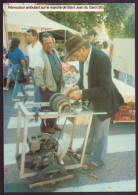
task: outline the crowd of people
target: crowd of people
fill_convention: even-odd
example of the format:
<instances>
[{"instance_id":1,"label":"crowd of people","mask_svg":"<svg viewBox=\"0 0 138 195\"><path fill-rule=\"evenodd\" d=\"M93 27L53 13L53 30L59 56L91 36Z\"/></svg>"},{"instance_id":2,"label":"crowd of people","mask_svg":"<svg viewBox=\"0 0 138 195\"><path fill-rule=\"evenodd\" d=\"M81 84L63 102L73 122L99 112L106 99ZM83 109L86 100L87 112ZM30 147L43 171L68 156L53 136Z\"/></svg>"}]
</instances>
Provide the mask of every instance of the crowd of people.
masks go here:
<instances>
[{"instance_id":1,"label":"crowd of people","mask_svg":"<svg viewBox=\"0 0 138 195\"><path fill-rule=\"evenodd\" d=\"M73 36L65 42L66 54L63 54L62 50L57 51L54 46L54 39L51 33L43 33L40 44L36 29L29 29L27 32L27 40L30 44L28 48L29 64L27 68L27 72L32 78L34 89L34 102L48 102L53 94L60 92L62 88L69 84L71 86L65 90L65 95L74 100L83 100L81 101L89 100L89 106L90 110L98 112L106 112L106 115L94 115L91 125L90 132L86 149L86 154L92 154L92 160L82 167L85 169L94 169L99 167L104 164L107 150L108 134L109 126L111 117L118 111L118 106L125 103L123 99L112 80L112 69L110 57L106 53L102 51L102 47L107 47L107 43L103 43L101 47L97 41L98 33L93 30L83 37L79 35L75 35ZM28 95L22 83L18 83L19 72L21 68L26 68L24 53L19 48L20 40L13 36L8 54L8 61L15 79L15 85L13 90L12 99L13 102L21 101L17 97L19 89L25 97ZM40 127L42 132L51 133L55 133L55 131L61 131L60 127L55 123L55 119L43 119ZM79 71L74 66L70 66L69 72L65 73L63 72L62 63L63 62L70 58L70 57L79 62ZM81 153L82 147L75 150L76 153ZM33 113L37 108L33 108ZM52 110L51 106L48 110Z\"/></svg>"}]
</instances>

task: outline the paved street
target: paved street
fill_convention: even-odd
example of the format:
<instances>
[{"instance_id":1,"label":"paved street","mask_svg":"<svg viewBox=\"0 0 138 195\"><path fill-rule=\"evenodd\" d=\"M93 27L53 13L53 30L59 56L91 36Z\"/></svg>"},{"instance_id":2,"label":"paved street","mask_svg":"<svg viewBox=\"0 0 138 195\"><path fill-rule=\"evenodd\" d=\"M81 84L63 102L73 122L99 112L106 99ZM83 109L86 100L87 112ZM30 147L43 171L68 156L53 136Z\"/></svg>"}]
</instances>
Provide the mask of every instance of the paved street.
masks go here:
<instances>
[{"instance_id":1,"label":"paved street","mask_svg":"<svg viewBox=\"0 0 138 195\"><path fill-rule=\"evenodd\" d=\"M106 164L98 169L93 171L88 171L98 176L98 179L85 175L76 171L75 169L70 171L74 176L74 179L69 179L62 184L55 192L113 192L111 191L119 192L123 191L127 192L136 191L136 180L135 147L135 123L119 123L113 124L111 121L109 132L108 148L107 153ZM11 102L11 98L13 87L8 91L4 91L3 95L4 105L3 110L4 108L4 192L40 192L40 188L35 188L29 189L28 182L27 178L20 180L18 166L17 168L15 157L16 142L17 128L17 121L18 103ZM73 144L73 149L74 149L82 144L84 135L86 127L82 126L77 126L75 133L75 136ZM37 123L34 121L29 122L29 132L39 132L40 118ZM27 86L27 91L29 95L27 102L33 102L33 88L32 84ZM20 145L22 145L24 121L22 117L21 128L21 141ZM91 159L91 156L85 155L84 163ZM65 128L71 128L72 124L68 120L68 122ZM17 96L23 100L21 92ZM55 132L54 137L58 137L59 132ZM64 120L59 120L59 124L62 125Z\"/></svg>"}]
</instances>

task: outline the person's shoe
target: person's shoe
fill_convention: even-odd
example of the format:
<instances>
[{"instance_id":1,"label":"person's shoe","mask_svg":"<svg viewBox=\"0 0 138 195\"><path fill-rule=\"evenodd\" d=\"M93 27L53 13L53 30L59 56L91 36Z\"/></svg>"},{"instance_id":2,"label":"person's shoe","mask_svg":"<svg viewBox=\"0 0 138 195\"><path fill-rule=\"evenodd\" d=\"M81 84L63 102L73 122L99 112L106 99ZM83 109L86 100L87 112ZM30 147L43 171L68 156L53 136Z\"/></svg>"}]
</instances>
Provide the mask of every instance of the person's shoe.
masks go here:
<instances>
[{"instance_id":1,"label":"person's shoe","mask_svg":"<svg viewBox=\"0 0 138 195\"><path fill-rule=\"evenodd\" d=\"M19 102L21 100L19 99L12 99L12 102Z\"/></svg>"},{"instance_id":2,"label":"person's shoe","mask_svg":"<svg viewBox=\"0 0 138 195\"><path fill-rule=\"evenodd\" d=\"M56 133L55 130L54 130L50 127L46 127L45 129L41 130L41 132L46 133L52 134Z\"/></svg>"},{"instance_id":3,"label":"person's shoe","mask_svg":"<svg viewBox=\"0 0 138 195\"><path fill-rule=\"evenodd\" d=\"M83 166L82 168L86 170L93 170L100 167L104 165L105 164L99 165L91 161L89 162L84 165Z\"/></svg>"},{"instance_id":4,"label":"person's shoe","mask_svg":"<svg viewBox=\"0 0 138 195\"><path fill-rule=\"evenodd\" d=\"M28 94L27 92L24 96L26 96L24 97L28 96Z\"/></svg>"},{"instance_id":5,"label":"person's shoe","mask_svg":"<svg viewBox=\"0 0 138 195\"><path fill-rule=\"evenodd\" d=\"M9 90L9 88L4 87L3 90Z\"/></svg>"},{"instance_id":6,"label":"person's shoe","mask_svg":"<svg viewBox=\"0 0 138 195\"><path fill-rule=\"evenodd\" d=\"M59 131L61 131L61 128L57 125L55 125L54 128L54 130Z\"/></svg>"}]
</instances>

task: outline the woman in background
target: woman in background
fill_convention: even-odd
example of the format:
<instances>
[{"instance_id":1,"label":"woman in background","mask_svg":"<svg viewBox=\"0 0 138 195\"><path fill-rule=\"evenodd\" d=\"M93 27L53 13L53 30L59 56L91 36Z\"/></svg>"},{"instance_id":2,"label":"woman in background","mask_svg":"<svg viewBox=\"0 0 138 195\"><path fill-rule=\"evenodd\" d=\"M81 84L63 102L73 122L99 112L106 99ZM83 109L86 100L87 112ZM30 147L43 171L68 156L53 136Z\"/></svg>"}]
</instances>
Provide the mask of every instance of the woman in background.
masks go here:
<instances>
[{"instance_id":1,"label":"woman in background","mask_svg":"<svg viewBox=\"0 0 138 195\"><path fill-rule=\"evenodd\" d=\"M10 68L9 66L6 77L7 81L6 79L6 86L2 89L5 90L9 90L9 87L11 80L14 80L14 77L12 71L12 67L10 64ZM9 64L8 61L8 56L9 50L11 46L11 40L9 40L8 43L8 51L5 56L5 62L7 62L7 66Z\"/></svg>"},{"instance_id":2,"label":"woman in background","mask_svg":"<svg viewBox=\"0 0 138 195\"><path fill-rule=\"evenodd\" d=\"M24 67L24 68L26 67L24 54L23 53L19 47L18 49L19 43L20 45L20 40L17 38L13 37L12 40L10 49L8 55L8 60L10 65L12 65L12 71L15 78L15 83L12 95L12 101L15 102L20 101L20 99L17 99L17 95L20 89L21 91L24 96L28 96L28 92L27 94L23 84L22 83L18 83L19 74L20 70Z\"/></svg>"}]
</instances>

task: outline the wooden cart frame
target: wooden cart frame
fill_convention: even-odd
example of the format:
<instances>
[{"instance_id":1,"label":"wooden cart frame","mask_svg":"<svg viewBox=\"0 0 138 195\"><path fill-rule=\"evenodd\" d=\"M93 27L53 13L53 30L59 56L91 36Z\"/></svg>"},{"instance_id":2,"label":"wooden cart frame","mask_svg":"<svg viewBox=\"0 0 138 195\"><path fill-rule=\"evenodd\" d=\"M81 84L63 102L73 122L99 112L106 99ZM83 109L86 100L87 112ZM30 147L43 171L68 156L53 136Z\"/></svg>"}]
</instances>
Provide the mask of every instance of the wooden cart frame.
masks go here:
<instances>
[{"instance_id":1,"label":"wooden cart frame","mask_svg":"<svg viewBox=\"0 0 138 195\"><path fill-rule=\"evenodd\" d=\"M31 172L26 171L26 168L24 167L25 163L26 147L28 131L28 124L31 119L34 119L35 112L29 112L27 108L32 108L33 106L37 107L42 106L49 106L49 103L43 103L39 102L41 103L25 103L27 104L19 103L18 106L18 117L17 132L16 151L16 158L19 154L20 139L21 129L21 119L22 115L24 118L24 127L23 136L22 151L20 169L20 178L24 178L34 176L38 173L36 172ZM93 115L102 114L107 114L103 112L101 112L95 113L91 111L86 111L84 112L75 112L69 113L51 112L47 112L49 113L44 112L40 112L39 115L41 118L42 119L48 118L67 117L69 120L69 118L73 118L73 126L70 138L70 143L69 148L72 148L72 146L74 135L74 131L77 124L78 124L77 119L80 119L80 117L86 118L87 116L87 126L86 133L84 138L84 142L82 152L80 159L80 163L71 165L65 165L64 167L66 170L78 168L82 167L85 153L87 142L91 124L92 119Z\"/></svg>"}]
</instances>

